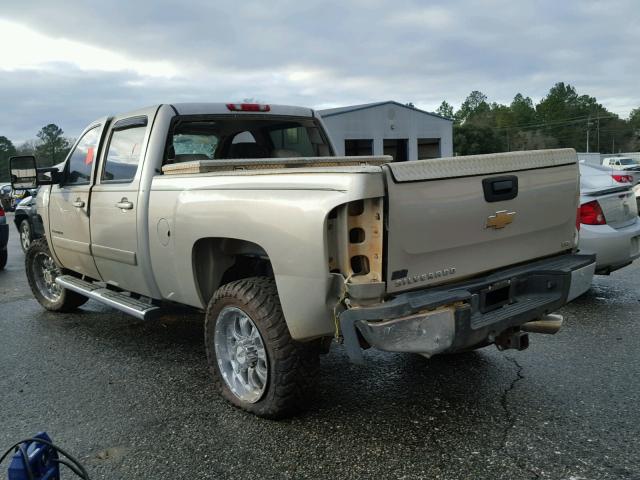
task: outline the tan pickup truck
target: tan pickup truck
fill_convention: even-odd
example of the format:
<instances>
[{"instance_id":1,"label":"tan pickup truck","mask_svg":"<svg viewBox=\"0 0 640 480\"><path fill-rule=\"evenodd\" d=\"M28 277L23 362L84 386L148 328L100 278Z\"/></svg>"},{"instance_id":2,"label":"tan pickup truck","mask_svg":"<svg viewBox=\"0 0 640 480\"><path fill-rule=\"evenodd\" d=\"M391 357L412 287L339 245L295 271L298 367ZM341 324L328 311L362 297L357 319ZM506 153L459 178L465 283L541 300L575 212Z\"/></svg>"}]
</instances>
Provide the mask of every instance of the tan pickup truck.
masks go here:
<instances>
[{"instance_id":1,"label":"tan pickup truck","mask_svg":"<svg viewBox=\"0 0 640 480\"><path fill-rule=\"evenodd\" d=\"M11 159L13 185L19 189L43 185L37 199L47 238L33 243L26 257L27 278L38 301L48 310L67 311L93 299L145 320L162 313L164 306L177 303L205 311L205 341L211 372L223 396L233 404L263 417L281 417L301 406L317 371L320 353L328 351L333 338L342 343L351 360L362 363L365 348L432 355L457 352L494 344L500 349L528 347L528 332L556 333L562 318L551 313L588 289L594 269L594 257L577 253L578 165L574 150L549 150L393 163L390 157L337 157L320 118L310 109L275 105L202 103L155 106L93 122L83 131L61 170L36 168L33 156Z\"/></svg>"}]
</instances>

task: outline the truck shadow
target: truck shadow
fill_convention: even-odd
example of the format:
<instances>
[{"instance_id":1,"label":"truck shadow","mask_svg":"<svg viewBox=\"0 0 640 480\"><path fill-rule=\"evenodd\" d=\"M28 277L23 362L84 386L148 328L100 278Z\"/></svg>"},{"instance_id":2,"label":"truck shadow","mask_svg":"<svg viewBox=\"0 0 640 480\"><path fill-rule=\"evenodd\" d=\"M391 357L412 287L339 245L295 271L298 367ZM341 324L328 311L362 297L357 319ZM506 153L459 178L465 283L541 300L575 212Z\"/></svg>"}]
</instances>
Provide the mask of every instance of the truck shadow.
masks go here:
<instances>
[{"instance_id":1,"label":"truck shadow","mask_svg":"<svg viewBox=\"0 0 640 480\"><path fill-rule=\"evenodd\" d=\"M321 371L312 400L299 416L273 424L275 429L317 429L329 419L345 426L344 434L356 437L374 434L374 425L384 425L388 436L400 443L406 443L407 423L421 431L426 427L458 432L467 430L480 423L487 423L491 429L505 420L500 398L516 376L514 366L491 347L479 351L456 355L444 355L426 359L418 355L388 353L368 350L365 355L367 364L360 366L350 364L342 346L334 344L330 353L321 357ZM209 375L203 343L203 315L188 309L177 309L153 321L140 321L92 302L75 314L59 315L42 312L43 324L68 337L70 342L89 339L101 351L109 351L133 364L149 365L156 371L180 368L183 372L182 382L191 384L191 388L210 390L207 401L215 397ZM231 414L239 424L256 420L252 416L233 409L220 400L195 409L221 409L219 414Z\"/></svg>"},{"instance_id":2,"label":"truck shadow","mask_svg":"<svg viewBox=\"0 0 640 480\"><path fill-rule=\"evenodd\" d=\"M456 355L441 355L428 359L416 354L396 354L374 351L367 351L365 366L350 365L342 348L338 347L323 360L322 373L319 386L322 390L315 407L322 409L330 406L335 399L340 399L341 409L344 414L368 406L380 411L409 408L426 412L450 404L459 406L479 404L484 396L492 396L503 384L504 365L500 365L494 357L489 357L482 352L472 352Z\"/></svg>"}]
</instances>

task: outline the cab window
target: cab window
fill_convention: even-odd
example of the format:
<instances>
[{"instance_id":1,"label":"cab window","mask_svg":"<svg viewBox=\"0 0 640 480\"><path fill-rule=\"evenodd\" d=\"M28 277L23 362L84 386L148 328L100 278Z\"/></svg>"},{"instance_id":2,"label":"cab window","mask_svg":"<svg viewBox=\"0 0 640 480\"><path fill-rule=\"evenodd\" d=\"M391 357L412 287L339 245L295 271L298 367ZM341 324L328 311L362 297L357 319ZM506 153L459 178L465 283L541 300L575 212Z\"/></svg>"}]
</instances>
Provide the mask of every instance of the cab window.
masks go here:
<instances>
[{"instance_id":1,"label":"cab window","mask_svg":"<svg viewBox=\"0 0 640 480\"><path fill-rule=\"evenodd\" d=\"M95 126L84 134L71 154L67 166L67 172L65 181L65 185L80 185L89 184L92 170L96 154L99 138L99 126Z\"/></svg>"},{"instance_id":2,"label":"cab window","mask_svg":"<svg viewBox=\"0 0 640 480\"><path fill-rule=\"evenodd\" d=\"M212 116L195 119L177 117L168 137L163 164L169 164L201 160L283 158L302 157L322 157L331 155L330 147L315 119L309 118L298 118L284 119L277 116L252 117L234 116Z\"/></svg>"},{"instance_id":3,"label":"cab window","mask_svg":"<svg viewBox=\"0 0 640 480\"><path fill-rule=\"evenodd\" d=\"M173 145L176 162L200 159L213 159L218 143L218 138L215 134L203 132L189 132L188 130L183 133L176 132L173 137Z\"/></svg>"},{"instance_id":4,"label":"cab window","mask_svg":"<svg viewBox=\"0 0 640 480\"><path fill-rule=\"evenodd\" d=\"M132 127L113 130L110 139L105 163L101 177L103 183L115 182L122 183L131 182L135 177L142 154L142 147L146 131L146 126L130 126Z\"/></svg>"},{"instance_id":5,"label":"cab window","mask_svg":"<svg viewBox=\"0 0 640 480\"><path fill-rule=\"evenodd\" d=\"M283 152L276 156L286 156L305 157L322 156L318 148L318 144L312 142L308 132L310 128L294 126L272 129L269 133L272 144L276 153Z\"/></svg>"},{"instance_id":6,"label":"cab window","mask_svg":"<svg viewBox=\"0 0 640 480\"><path fill-rule=\"evenodd\" d=\"M188 121L186 122L178 121L170 133L163 163L164 164L178 163L199 160L210 160L214 158L219 147L220 139L219 131L216 122L208 121Z\"/></svg>"}]
</instances>

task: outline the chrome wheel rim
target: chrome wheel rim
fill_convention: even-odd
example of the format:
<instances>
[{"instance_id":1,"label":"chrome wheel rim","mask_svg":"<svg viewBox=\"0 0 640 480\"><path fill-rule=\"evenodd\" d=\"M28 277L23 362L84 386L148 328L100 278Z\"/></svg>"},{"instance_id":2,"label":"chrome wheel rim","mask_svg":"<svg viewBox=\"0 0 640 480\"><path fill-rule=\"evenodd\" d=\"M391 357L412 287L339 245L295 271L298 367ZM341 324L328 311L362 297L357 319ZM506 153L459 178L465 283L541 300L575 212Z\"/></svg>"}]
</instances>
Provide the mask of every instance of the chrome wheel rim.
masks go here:
<instances>
[{"instance_id":1,"label":"chrome wheel rim","mask_svg":"<svg viewBox=\"0 0 640 480\"><path fill-rule=\"evenodd\" d=\"M265 345L258 329L254 322L245 312L235 307L224 307L220 313L216 321L214 341L218 368L227 386L238 399L253 404L262 398L267 386L269 371Z\"/></svg>"},{"instance_id":2,"label":"chrome wheel rim","mask_svg":"<svg viewBox=\"0 0 640 480\"><path fill-rule=\"evenodd\" d=\"M25 251L29 248L30 244L30 229L29 225L26 221L21 224L20 234L20 238L22 246Z\"/></svg>"},{"instance_id":3,"label":"chrome wheel rim","mask_svg":"<svg viewBox=\"0 0 640 480\"><path fill-rule=\"evenodd\" d=\"M35 255L32 265L32 272L39 292L50 302L57 302L60 298L62 291L61 287L54 280L61 274L60 270L51 257L44 252L40 252Z\"/></svg>"}]
</instances>

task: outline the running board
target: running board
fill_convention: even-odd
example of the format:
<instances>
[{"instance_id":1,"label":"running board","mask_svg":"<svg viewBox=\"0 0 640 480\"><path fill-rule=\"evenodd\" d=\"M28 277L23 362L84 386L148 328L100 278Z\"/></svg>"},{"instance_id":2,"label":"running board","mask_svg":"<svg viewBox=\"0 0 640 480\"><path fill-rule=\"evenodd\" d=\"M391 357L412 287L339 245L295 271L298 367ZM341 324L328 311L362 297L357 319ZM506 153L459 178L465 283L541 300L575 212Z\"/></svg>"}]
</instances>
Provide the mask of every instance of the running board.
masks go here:
<instances>
[{"instance_id":1,"label":"running board","mask_svg":"<svg viewBox=\"0 0 640 480\"><path fill-rule=\"evenodd\" d=\"M122 293L104 288L70 275L61 275L56 278L56 283L62 287L80 294L114 308L142 320L147 320L152 318L160 312L160 308L151 304L140 301Z\"/></svg>"}]
</instances>

